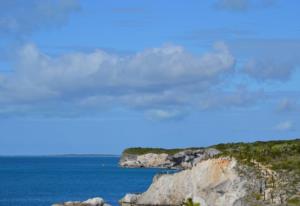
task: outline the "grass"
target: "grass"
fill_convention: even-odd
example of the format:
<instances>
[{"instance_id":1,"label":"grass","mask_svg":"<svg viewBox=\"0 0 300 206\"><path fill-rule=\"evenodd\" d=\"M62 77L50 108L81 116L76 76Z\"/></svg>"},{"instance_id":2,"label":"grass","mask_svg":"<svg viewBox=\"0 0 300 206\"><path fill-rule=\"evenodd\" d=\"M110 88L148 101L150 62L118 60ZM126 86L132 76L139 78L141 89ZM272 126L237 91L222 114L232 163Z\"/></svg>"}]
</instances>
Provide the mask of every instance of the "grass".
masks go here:
<instances>
[{"instance_id":1,"label":"grass","mask_svg":"<svg viewBox=\"0 0 300 206\"><path fill-rule=\"evenodd\" d=\"M253 160L268 166L272 169L276 171L283 170L297 172L295 173L300 174L300 139L296 139L294 140L288 140L274 141L262 142L260 141L252 143L239 143L219 144L212 147L216 148L222 152L221 156L230 156L235 158L245 163L249 163Z\"/></svg>"},{"instance_id":2,"label":"grass","mask_svg":"<svg viewBox=\"0 0 300 206\"><path fill-rule=\"evenodd\" d=\"M295 198L290 198L292 199L288 200L288 204L292 206L293 205L294 206L298 205L299 206L300 204L300 198L298 197L293 197Z\"/></svg>"}]
</instances>

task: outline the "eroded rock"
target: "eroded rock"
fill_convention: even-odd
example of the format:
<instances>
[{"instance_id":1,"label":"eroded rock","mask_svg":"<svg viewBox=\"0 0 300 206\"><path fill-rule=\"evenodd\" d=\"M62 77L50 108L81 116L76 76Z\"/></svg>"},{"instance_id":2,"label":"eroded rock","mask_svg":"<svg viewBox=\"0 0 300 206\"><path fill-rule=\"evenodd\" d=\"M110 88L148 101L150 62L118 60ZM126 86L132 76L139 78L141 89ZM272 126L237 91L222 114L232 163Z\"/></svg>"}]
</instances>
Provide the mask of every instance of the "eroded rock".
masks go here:
<instances>
[{"instance_id":1,"label":"eroded rock","mask_svg":"<svg viewBox=\"0 0 300 206\"><path fill-rule=\"evenodd\" d=\"M165 168L184 169L191 168L198 163L202 161L215 156L221 152L213 148L207 148L209 149L204 149L190 150L188 149L177 153L173 155L169 155L164 153L160 154L149 153L141 155L123 154L119 163L123 167L132 167L161 168Z\"/></svg>"},{"instance_id":2,"label":"eroded rock","mask_svg":"<svg viewBox=\"0 0 300 206\"><path fill-rule=\"evenodd\" d=\"M246 194L246 179L240 177L236 170L234 169L237 163L234 159L222 158L217 159L211 159L203 161L196 165L191 169L186 170L173 174L162 175L154 180L154 181L147 191L139 196L131 202L131 205L181 205L183 201L190 197L201 204L201 206L240 206L243 198ZM128 200L125 204L121 205L128 205ZM124 198L120 201L123 202Z\"/></svg>"},{"instance_id":3,"label":"eroded rock","mask_svg":"<svg viewBox=\"0 0 300 206\"><path fill-rule=\"evenodd\" d=\"M54 204L51 206L112 206L106 203L105 202L102 198L98 197L95 198L92 198L82 202L78 201L69 201L64 203Z\"/></svg>"},{"instance_id":4,"label":"eroded rock","mask_svg":"<svg viewBox=\"0 0 300 206\"><path fill-rule=\"evenodd\" d=\"M194 165L191 169L187 169L173 174L161 174L154 177L151 185L146 192L129 198L125 196L120 202L122 206L138 206L142 205L153 206L180 206L187 198L192 198L195 203L199 203L203 206L255 206L259 205L264 206L280 206L287 205L287 192L294 188L288 185L291 181L287 179L288 173L284 174L280 174L268 168L253 161L251 166L239 163L234 158L226 157L221 158L213 158L201 161Z\"/></svg>"}]
</instances>

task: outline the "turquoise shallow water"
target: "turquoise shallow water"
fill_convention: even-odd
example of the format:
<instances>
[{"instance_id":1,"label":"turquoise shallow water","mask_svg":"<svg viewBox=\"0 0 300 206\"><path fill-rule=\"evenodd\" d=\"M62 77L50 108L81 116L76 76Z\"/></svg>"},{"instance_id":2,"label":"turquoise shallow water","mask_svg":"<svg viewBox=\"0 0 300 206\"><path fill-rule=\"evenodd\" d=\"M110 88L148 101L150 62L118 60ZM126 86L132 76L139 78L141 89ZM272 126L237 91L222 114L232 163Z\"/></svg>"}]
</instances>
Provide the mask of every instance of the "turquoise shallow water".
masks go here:
<instances>
[{"instance_id":1,"label":"turquoise shallow water","mask_svg":"<svg viewBox=\"0 0 300 206\"><path fill-rule=\"evenodd\" d=\"M48 206L54 203L72 200L85 200L89 198L98 196L102 197L109 203L113 205L118 205L118 200L128 192L141 192L146 190L150 184L155 174L162 171L158 169L126 169L117 167L119 158L115 157L0 157L0 206Z\"/></svg>"}]
</instances>

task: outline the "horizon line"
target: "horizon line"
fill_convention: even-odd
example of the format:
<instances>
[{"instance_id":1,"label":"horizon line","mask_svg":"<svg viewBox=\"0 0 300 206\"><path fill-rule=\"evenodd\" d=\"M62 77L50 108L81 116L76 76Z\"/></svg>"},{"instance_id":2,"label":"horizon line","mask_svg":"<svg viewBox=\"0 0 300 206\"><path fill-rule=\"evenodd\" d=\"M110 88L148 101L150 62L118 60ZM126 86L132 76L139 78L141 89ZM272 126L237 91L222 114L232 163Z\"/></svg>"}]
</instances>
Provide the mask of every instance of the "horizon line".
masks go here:
<instances>
[{"instance_id":1,"label":"horizon line","mask_svg":"<svg viewBox=\"0 0 300 206\"><path fill-rule=\"evenodd\" d=\"M79 156L84 157L119 157L122 155L120 154L109 154L85 153L64 153L62 154L0 154L0 157L81 157Z\"/></svg>"}]
</instances>

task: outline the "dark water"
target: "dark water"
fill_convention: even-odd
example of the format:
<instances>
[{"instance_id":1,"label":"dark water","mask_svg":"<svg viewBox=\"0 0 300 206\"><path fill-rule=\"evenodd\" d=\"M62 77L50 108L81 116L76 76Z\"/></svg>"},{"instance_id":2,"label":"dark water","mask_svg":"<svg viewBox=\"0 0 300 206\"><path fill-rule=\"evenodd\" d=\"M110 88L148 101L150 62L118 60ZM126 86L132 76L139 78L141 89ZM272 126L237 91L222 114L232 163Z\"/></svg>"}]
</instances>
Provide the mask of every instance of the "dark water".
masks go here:
<instances>
[{"instance_id":1,"label":"dark water","mask_svg":"<svg viewBox=\"0 0 300 206\"><path fill-rule=\"evenodd\" d=\"M113 205L118 205L118 200L128 192L141 192L147 189L152 180L153 176L161 170L155 169L126 169L118 167L118 157L0 157L0 206L48 206L54 203L72 200L85 200L89 198L98 196L102 197L109 203Z\"/></svg>"}]
</instances>

